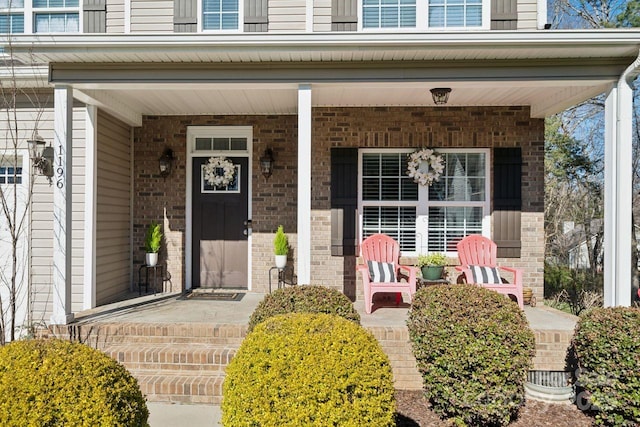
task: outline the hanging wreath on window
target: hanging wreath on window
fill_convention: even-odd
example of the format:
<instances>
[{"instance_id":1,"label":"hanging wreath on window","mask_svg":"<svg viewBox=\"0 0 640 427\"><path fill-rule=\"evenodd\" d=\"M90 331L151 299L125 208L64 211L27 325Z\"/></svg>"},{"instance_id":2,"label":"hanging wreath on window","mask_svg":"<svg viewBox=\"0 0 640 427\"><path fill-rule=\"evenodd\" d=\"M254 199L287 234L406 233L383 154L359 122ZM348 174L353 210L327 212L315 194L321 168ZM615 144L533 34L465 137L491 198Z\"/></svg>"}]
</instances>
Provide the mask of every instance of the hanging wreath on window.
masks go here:
<instances>
[{"instance_id":1,"label":"hanging wreath on window","mask_svg":"<svg viewBox=\"0 0 640 427\"><path fill-rule=\"evenodd\" d=\"M439 181L439 179L444 170L444 162L443 157L435 152L434 150L426 148L412 153L409 156L407 171L408 176L412 178L417 183L423 186L431 186L434 181Z\"/></svg>"},{"instance_id":2,"label":"hanging wreath on window","mask_svg":"<svg viewBox=\"0 0 640 427\"><path fill-rule=\"evenodd\" d=\"M236 169L232 162L223 157L211 157L203 168L204 178L208 184L214 187L226 187L233 182Z\"/></svg>"}]
</instances>

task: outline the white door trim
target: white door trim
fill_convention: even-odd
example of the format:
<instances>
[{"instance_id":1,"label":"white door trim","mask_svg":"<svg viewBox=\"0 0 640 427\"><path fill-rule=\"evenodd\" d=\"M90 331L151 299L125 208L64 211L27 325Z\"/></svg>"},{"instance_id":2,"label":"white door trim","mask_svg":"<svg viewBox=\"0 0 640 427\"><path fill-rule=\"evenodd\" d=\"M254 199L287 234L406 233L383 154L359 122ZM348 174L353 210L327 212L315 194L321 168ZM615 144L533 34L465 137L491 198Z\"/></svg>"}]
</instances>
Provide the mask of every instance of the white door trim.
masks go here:
<instances>
[{"instance_id":1,"label":"white door trim","mask_svg":"<svg viewBox=\"0 0 640 427\"><path fill-rule=\"evenodd\" d=\"M193 213L192 204L192 196L193 184L192 180L193 168L193 158L223 155L231 157L247 157L249 170L247 187L248 207L247 218L252 220L252 176L253 126L187 126L186 171L185 250L185 290L192 289L192 281L193 275L192 266L193 256L192 252L193 230L192 217ZM247 137L247 151L195 151L195 137L213 137L213 136L236 137ZM247 290L252 291L252 276L251 272L252 258L252 237L250 232L248 237L247 272Z\"/></svg>"}]
</instances>

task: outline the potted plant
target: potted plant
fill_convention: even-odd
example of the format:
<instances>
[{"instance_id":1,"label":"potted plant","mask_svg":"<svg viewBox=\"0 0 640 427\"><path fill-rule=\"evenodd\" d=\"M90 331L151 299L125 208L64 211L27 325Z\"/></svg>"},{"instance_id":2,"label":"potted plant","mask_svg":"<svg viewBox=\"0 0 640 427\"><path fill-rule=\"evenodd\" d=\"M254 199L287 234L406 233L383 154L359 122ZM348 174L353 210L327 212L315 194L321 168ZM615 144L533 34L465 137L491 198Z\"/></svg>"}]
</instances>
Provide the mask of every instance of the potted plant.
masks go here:
<instances>
[{"instance_id":1,"label":"potted plant","mask_svg":"<svg viewBox=\"0 0 640 427\"><path fill-rule=\"evenodd\" d=\"M442 279L444 267L447 263L447 258L444 254L436 252L426 254L419 254L416 266L420 268L422 272L423 279L428 280L437 280Z\"/></svg>"},{"instance_id":2,"label":"potted plant","mask_svg":"<svg viewBox=\"0 0 640 427\"><path fill-rule=\"evenodd\" d=\"M154 221L152 221L147 230L145 238L146 261L146 265L151 266L156 266L158 259L158 254L161 244L162 237L163 235L161 231L160 224Z\"/></svg>"},{"instance_id":3,"label":"potted plant","mask_svg":"<svg viewBox=\"0 0 640 427\"><path fill-rule=\"evenodd\" d=\"M286 234L284 233L283 226L280 224L275 235L274 242L275 264L277 268L282 269L286 266L287 256L289 249L288 239Z\"/></svg>"}]
</instances>

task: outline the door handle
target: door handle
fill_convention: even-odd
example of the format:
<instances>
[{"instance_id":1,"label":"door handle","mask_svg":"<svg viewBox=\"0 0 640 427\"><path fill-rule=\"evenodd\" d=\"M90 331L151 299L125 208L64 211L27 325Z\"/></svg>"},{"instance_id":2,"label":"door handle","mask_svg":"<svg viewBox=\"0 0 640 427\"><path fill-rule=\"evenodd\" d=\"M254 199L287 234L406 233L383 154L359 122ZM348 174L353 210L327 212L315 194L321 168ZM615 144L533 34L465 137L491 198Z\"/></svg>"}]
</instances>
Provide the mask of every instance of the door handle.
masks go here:
<instances>
[{"instance_id":1,"label":"door handle","mask_svg":"<svg viewBox=\"0 0 640 427\"><path fill-rule=\"evenodd\" d=\"M245 228L243 232L244 237L245 236L249 236L251 234L252 226L252 220L245 220L244 222Z\"/></svg>"}]
</instances>

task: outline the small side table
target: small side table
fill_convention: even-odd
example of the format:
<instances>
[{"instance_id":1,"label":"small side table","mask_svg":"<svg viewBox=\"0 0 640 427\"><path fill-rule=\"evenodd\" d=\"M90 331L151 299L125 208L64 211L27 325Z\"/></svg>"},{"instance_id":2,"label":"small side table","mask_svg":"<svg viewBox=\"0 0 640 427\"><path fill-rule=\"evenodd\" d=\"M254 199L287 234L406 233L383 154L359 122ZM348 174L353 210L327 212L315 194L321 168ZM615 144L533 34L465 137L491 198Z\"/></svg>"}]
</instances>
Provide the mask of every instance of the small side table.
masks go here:
<instances>
[{"instance_id":1,"label":"small side table","mask_svg":"<svg viewBox=\"0 0 640 427\"><path fill-rule=\"evenodd\" d=\"M269 294L272 290L272 271L277 270L277 289L281 289L286 285L296 285L296 283L293 272L293 267L290 266L286 266L282 269L274 266L269 269Z\"/></svg>"},{"instance_id":2,"label":"small side table","mask_svg":"<svg viewBox=\"0 0 640 427\"><path fill-rule=\"evenodd\" d=\"M158 264L151 266L145 264L140 266L138 274L138 279L139 295L142 295L142 286L146 287L145 288L145 292L147 294L150 282L152 284L153 288L154 295L156 295L158 287L158 283L159 281L161 291L164 291L164 281L165 273L164 275L165 268L164 264ZM145 273L144 276L144 282L142 279L142 275L143 269Z\"/></svg>"}]
</instances>

